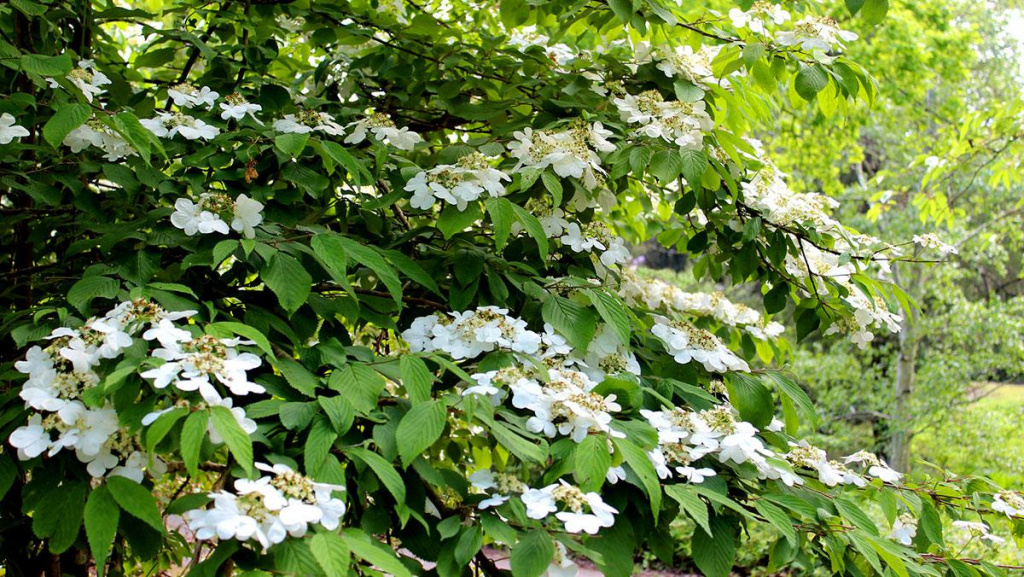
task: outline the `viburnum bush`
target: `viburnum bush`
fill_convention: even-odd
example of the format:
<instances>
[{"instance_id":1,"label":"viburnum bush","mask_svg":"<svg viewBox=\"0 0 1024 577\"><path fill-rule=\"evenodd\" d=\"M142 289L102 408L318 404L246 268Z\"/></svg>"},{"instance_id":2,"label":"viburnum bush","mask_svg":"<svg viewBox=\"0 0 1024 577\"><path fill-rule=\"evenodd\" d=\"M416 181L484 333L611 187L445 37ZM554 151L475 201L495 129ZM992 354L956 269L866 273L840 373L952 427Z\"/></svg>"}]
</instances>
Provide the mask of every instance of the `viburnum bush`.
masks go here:
<instances>
[{"instance_id":1,"label":"viburnum bush","mask_svg":"<svg viewBox=\"0 0 1024 577\"><path fill-rule=\"evenodd\" d=\"M631 1L217 2L138 3L15 0L0 6L0 230L3 270L0 552L7 575L151 574L188 570L192 574L457 574L502 572L482 548L506 549L514 576L573 575L579 559L590 559L607 575L628 575L642 549L672 563L671 522L681 515L695 522L691 560L705 575L726 576L747 526L764 523L775 533L771 567L842 574L1000 574L1003 569L947 547L941 517L993 544L1023 531L1024 498L981 479L944 474L912 483L867 451L833 459L792 434L816 416L811 400L778 366L789 354L785 334L835 333L866 348L875 334L897 331L908 299L885 279L889 265L912 251L855 232L830 217L830 198L793 190L751 133L770 127L779 106L817 106L824 122L872 99L876 88L867 70L843 57L844 44L860 41L829 15L867 29L885 16L886 0L832 6ZM653 239L690 256L696 276L763 296L763 313L715 294L688 293L630 267L631 248ZM930 236L920 242L939 258L949 247Z\"/></svg>"}]
</instances>

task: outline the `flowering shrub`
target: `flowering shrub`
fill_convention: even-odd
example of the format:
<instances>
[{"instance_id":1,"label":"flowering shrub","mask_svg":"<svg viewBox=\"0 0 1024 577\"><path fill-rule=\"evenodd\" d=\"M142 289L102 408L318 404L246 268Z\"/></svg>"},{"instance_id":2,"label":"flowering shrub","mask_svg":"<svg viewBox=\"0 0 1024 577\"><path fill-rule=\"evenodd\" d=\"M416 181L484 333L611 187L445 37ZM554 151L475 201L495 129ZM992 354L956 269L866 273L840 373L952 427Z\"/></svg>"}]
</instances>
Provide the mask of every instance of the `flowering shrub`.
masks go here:
<instances>
[{"instance_id":1,"label":"flowering shrub","mask_svg":"<svg viewBox=\"0 0 1024 577\"><path fill-rule=\"evenodd\" d=\"M65 11L22 0L0 7L6 97L0 124L4 174L0 199L5 253L3 437L0 474L4 521L27 529L0 544L7 566L27 573L148 572L183 566L200 575L254 569L300 574L425 573L499 572L483 545L508 548L515 577L574 573L575 559L588 558L609 575L629 575L638 549L664 553L671 520L682 515L697 524L691 549L697 567L710 576L727 575L746 524L767 524L776 534L773 563L812 562L837 573L998 573L1000 568L946 548L939 515L986 525L963 525L997 542L997 520L1024 516L1024 500L979 479L936 479L913 485L871 452L835 459L791 434L815 409L801 389L771 364L783 356L785 328L771 316L792 308L798 335L840 333L867 347L875 331L900 329L896 305L911 306L884 278L900 247L854 232L830 217L827 198L793 191L749 131L769 124L778 101L870 100L875 86L865 70L842 57L843 45L858 38L819 13L795 21L779 7L761 2L723 17L704 5L502 1L499 10L466 2L174 4L159 13L73 1ZM764 313L712 294L691 294L631 272L629 247L652 238L693 256L698 276L761 290ZM890 526L881 528L860 510L862 501L880 502ZM868 22L880 20L886 2L867 0L860 9ZM942 252L941 240L917 241Z\"/></svg>"}]
</instances>

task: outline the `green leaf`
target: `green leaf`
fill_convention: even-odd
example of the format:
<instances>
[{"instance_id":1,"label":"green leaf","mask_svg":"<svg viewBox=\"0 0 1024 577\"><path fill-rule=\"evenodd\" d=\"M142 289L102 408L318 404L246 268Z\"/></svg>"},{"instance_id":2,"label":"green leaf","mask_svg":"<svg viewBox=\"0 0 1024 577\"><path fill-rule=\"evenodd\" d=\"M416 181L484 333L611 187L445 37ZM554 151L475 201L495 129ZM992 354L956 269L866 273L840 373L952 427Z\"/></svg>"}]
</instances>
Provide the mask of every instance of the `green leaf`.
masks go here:
<instances>
[{"instance_id":1,"label":"green leaf","mask_svg":"<svg viewBox=\"0 0 1024 577\"><path fill-rule=\"evenodd\" d=\"M443 431L447 420L447 406L441 401L434 400L421 403L416 405L405 414L399 423L396 432L396 439L400 457L406 467L437 440Z\"/></svg>"},{"instance_id":2,"label":"green leaf","mask_svg":"<svg viewBox=\"0 0 1024 577\"><path fill-rule=\"evenodd\" d=\"M716 516L711 519L712 537L702 531L695 531L693 535L691 550L695 564L706 577L728 577L734 564L736 554L734 528L724 517Z\"/></svg>"},{"instance_id":3,"label":"green leaf","mask_svg":"<svg viewBox=\"0 0 1024 577\"><path fill-rule=\"evenodd\" d=\"M70 55L66 53L59 56L49 56L34 54L26 54L21 56L20 60L21 68L26 72L43 76L55 77L67 75L72 70L72 61Z\"/></svg>"},{"instance_id":4,"label":"green leaf","mask_svg":"<svg viewBox=\"0 0 1024 577\"><path fill-rule=\"evenodd\" d=\"M558 176L548 171L541 172L541 179L546 189L553 194L553 206L557 207L561 205L564 192L563 186Z\"/></svg>"},{"instance_id":5,"label":"green leaf","mask_svg":"<svg viewBox=\"0 0 1024 577\"><path fill-rule=\"evenodd\" d=\"M425 362L419 358L408 354L400 357L400 371L402 382L413 403L417 404L430 399L434 376L429 370Z\"/></svg>"},{"instance_id":6,"label":"green leaf","mask_svg":"<svg viewBox=\"0 0 1024 577\"><path fill-rule=\"evenodd\" d=\"M261 276L264 282L276 295L282 308L291 316L306 301L312 286L312 278L302 265L293 257L281 252L276 252L261 272Z\"/></svg>"},{"instance_id":7,"label":"green leaf","mask_svg":"<svg viewBox=\"0 0 1024 577\"><path fill-rule=\"evenodd\" d=\"M120 283L115 279L108 277L95 275L85 277L75 283L67 293L67 302L83 313L88 315L91 302L96 298L114 299L120 290Z\"/></svg>"},{"instance_id":8,"label":"green leaf","mask_svg":"<svg viewBox=\"0 0 1024 577\"><path fill-rule=\"evenodd\" d=\"M592 303L599 313L602 319L612 327L622 344L629 348L631 334L631 326L627 309L624 304L616 297L603 290L589 289L584 291L590 298Z\"/></svg>"},{"instance_id":9,"label":"green leaf","mask_svg":"<svg viewBox=\"0 0 1024 577\"><path fill-rule=\"evenodd\" d=\"M49 9L49 7L30 0L11 0L11 5L27 16L40 16L46 13Z\"/></svg>"},{"instance_id":10,"label":"green leaf","mask_svg":"<svg viewBox=\"0 0 1024 577\"><path fill-rule=\"evenodd\" d=\"M554 555L554 545L549 535L544 530L537 530L526 534L518 541L512 549L510 557L511 570L514 577L538 577L546 571Z\"/></svg>"},{"instance_id":11,"label":"green leaf","mask_svg":"<svg viewBox=\"0 0 1024 577\"><path fill-rule=\"evenodd\" d=\"M805 100L810 101L814 99L818 93L822 91L828 83L828 77L823 67L817 64L811 65L802 65L795 79L795 88L797 93Z\"/></svg>"},{"instance_id":12,"label":"green leaf","mask_svg":"<svg viewBox=\"0 0 1024 577\"><path fill-rule=\"evenodd\" d=\"M328 381L329 387L343 395L357 411L368 413L376 409L378 398L385 385L384 377L366 365L359 363L349 363L334 370Z\"/></svg>"},{"instance_id":13,"label":"green leaf","mask_svg":"<svg viewBox=\"0 0 1024 577\"><path fill-rule=\"evenodd\" d=\"M461 534L456 544L454 552L454 556L456 563L460 566L466 566L469 562L480 550L483 544L483 535L480 526L474 525L464 529Z\"/></svg>"},{"instance_id":14,"label":"green leaf","mask_svg":"<svg viewBox=\"0 0 1024 577\"><path fill-rule=\"evenodd\" d=\"M394 268L385 260L381 254L374 249L363 245L348 237L337 236L338 241L345 252L353 261L364 265L374 272L374 273L386 287L398 306L402 307L402 284Z\"/></svg>"},{"instance_id":15,"label":"green leaf","mask_svg":"<svg viewBox=\"0 0 1024 577\"><path fill-rule=\"evenodd\" d=\"M628 24L631 22L634 11L631 0L609 0L608 5L621 23Z\"/></svg>"},{"instance_id":16,"label":"green leaf","mask_svg":"<svg viewBox=\"0 0 1024 577\"><path fill-rule=\"evenodd\" d=\"M789 292L789 286L785 281L779 280L763 297L765 312L769 314L774 314L780 312L785 309Z\"/></svg>"},{"instance_id":17,"label":"green leaf","mask_svg":"<svg viewBox=\"0 0 1024 577\"><path fill-rule=\"evenodd\" d=\"M774 527L781 533L792 546L796 546L798 542L797 533L789 516L779 507L772 504L764 499L761 499L754 502L755 509Z\"/></svg>"},{"instance_id":18,"label":"green leaf","mask_svg":"<svg viewBox=\"0 0 1024 577\"><path fill-rule=\"evenodd\" d=\"M331 141L325 140L320 143L323 150L333 161L342 166L352 175L359 184L368 184L373 182L373 176L364 164L351 155L347 150L340 145Z\"/></svg>"},{"instance_id":19,"label":"green leaf","mask_svg":"<svg viewBox=\"0 0 1024 577\"><path fill-rule=\"evenodd\" d=\"M500 253L506 245L511 232L512 225L514 218L514 212L511 202L504 198L491 198L486 201L486 207L487 211L490 216L494 232L495 248Z\"/></svg>"},{"instance_id":20,"label":"green leaf","mask_svg":"<svg viewBox=\"0 0 1024 577\"><path fill-rule=\"evenodd\" d=\"M377 567L385 573L397 577L412 577L412 575L396 556L394 552L381 543L371 538L365 533L357 529L346 529L341 537L344 542L354 555Z\"/></svg>"},{"instance_id":21,"label":"green leaf","mask_svg":"<svg viewBox=\"0 0 1024 577\"><path fill-rule=\"evenodd\" d=\"M196 477L198 473L198 464L203 441L206 435L208 420L208 411L195 411L189 415L183 426L180 441L180 453L187 470L192 477Z\"/></svg>"},{"instance_id":22,"label":"green leaf","mask_svg":"<svg viewBox=\"0 0 1024 577\"><path fill-rule=\"evenodd\" d=\"M310 548L314 557L328 576L342 576L347 575L350 561L350 551L345 541L340 535L329 532L320 532L313 536L310 542Z\"/></svg>"},{"instance_id":23,"label":"green leaf","mask_svg":"<svg viewBox=\"0 0 1024 577\"><path fill-rule=\"evenodd\" d=\"M437 221L437 227L443 234L445 239L449 239L455 235L474 225L482 218L482 212L478 203L474 202L469 204L465 210L459 210L457 206L451 205L447 205L442 211Z\"/></svg>"},{"instance_id":24,"label":"green leaf","mask_svg":"<svg viewBox=\"0 0 1024 577\"><path fill-rule=\"evenodd\" d=\"M111 550L117 530L119 515L119 508L116 502L105 485L100 485L90 493L84 511L84 524L90 550L96 563L97 577L103 577L106 564L105 561Z\"/></svg>"},{"instance_id":25,"label":"green leaf","mask_svg":"<svg viewBox=\"0 0 1024 577\"><path fill-rule=\"evenodd\" d=\"M368 466L373 471L399 504L404 504L406 500L406 488L401 476L390 463L378 454L362 448L352 447L345 450L346 454Z\"/></svg>"},{"instance_id":26,"label":"green leaf","mask_svg":"<svg viewBox=\"0 0 1024 577\"><path fill-rule=\"evenodd\" d=\"M611 457L608 446L607 438L603 435L590 435L576 446L574 460L575 474L582 490L587 492L599 490L611 465Z\"/></svg>"},{"instance_id":27,"label":"green leaf","mask_svg":"<svg viewBox=\"0 0 1024 577\"><path fill-rule=\"evenodd\" d=\"M338 435L332 427L328 420L321 416L316 418L313 425L308 434L303 455L306 473L312 475L319 471L324 465Z\"/></svg>"},{"instance_id":28,"label":"green leaf","mask_svg":"<svg viewBox=\"0 0 1024 577\"><path fill-rule=\"evenodd\" d=\"M578 350L586 351L593 339L596 329L598 315L588 308L570 299L556 295L550 295L542 307L542 316L544 321L551 324L557 332L565 336L571 345Z\"/></svg>"},{"instance_id":29,"label":"green leaf","mask_svg":"<svg viewBox=\"0 0 1024 577\"><path fill-rule=\"evenodd\" d=\"M146 445L147 451L152 453L155 447L167 434L173 427L177 421L189 414L189 410L184 407L177 407L168 412L163 414L146 429Z\"/></svg>"},{"instance_id":30,"label":"green leaf","mask_svg":"<svg viewBox=\"0 0 1024 577\"><path fill-rule=\"evenodd\" d=\"M654 154L651 160L648 171L652 174L662 183L674 181L682 172L683 162L680 154L676 151L661 150Z\"/></svg>"},{"instance_id":31,"label":"green leaf","mask_svg":"<svg viewBox=\"0 0 1024 577\"><path fill-rule=\"evenodd\" d=\"M856 15L860 10L864 4L866 0L845 0L846 7L847 7L851 15Z\"/></svg>"},{"instance_id":32,"label":"green leaf","mask_svg":"<svg viewBox=\"0 0 1024 577\"><path fill-rule=\"evenodd\" d=\"M524 208L516 204L512 204L512 207L515 212L517 220L521 223L528 234L533 237L538 246L539 253L542 260L546 261L549 250L549 245L547 237L541 224L537 217L532 214Z\"/></svg>"},{"instance_id":33,"label":"green leaf","mask_svg":"<svg viewBox=\"0 0 1024 577\"><path fill-rule=\"evenodd\" d=\"M92 115L92 108L86 104L73 103L62 105L44 126L42 132L45 139L55 149L59 148L67 135L87 121Z\"/></svg>"},{"instance_id":34,"label":"green leaf","mask_svg":"<svg viewBox=\"0 0 1024 577\"><path fill-rule=\"evenodd\" d=\"M665 490L668 495L679 503L681 507L697 524L707 535L712 536L712 530L709 524L709 517L707 504L702 500L692 488L687 485L666 485Z\"/></svg>"},{"instance_id":35,"label":"green leaf","mask_svg":"<svg viewBox=\"0 0 1024 577\"><path fill-rule=\"evenodd\" d=\"M320 379L298 362L292 359L282 357L275 360L273 364L282 374L289 385L307 397L315 397L316 388L320 385Z\"/></svg>"},{"instance_id":36,"label":"green leaf","mask_svg":"<svg viewBox=\"0 0 1024 577\"><path fill-rule=\"evenodd\" d=\"M545 464L548 453L546 446L539 446L530 442L517 434L505 425L496 421L491 421L490 432L501 445L507 449L514 455L520 459L538 464Z\"/></svg>"},{"instance_id":37,"label":"green leaf","mask_svg":"<svg viewBox=\"0 0 1024 577\"><path fill-rule=\"evenodd\" d=\"M253 466L253 454L252 439L241 427L230 410L222 406L213 406L210 413L214 428L227 445L229 450L244 470L249 471Z\"/></svg>"},{"instance_id":38,"label":"green leaf","mask_svg":"<svg viewBox=\"0 0 1024 577\"><path fill-rule=\"evenodd\" d=\"M699 188L703 175L710 165L706 155L702 150L683 149L678 153L681 161L681 168L682 174L691 188Z\"/></svg>"},{"instance_id":39,"label":"green leaf","mask_svg":"<svg viewBox=\"0 0 1024 577\"><path fill-rule=\"evenodd\" d=\"M860 13L865 23L872 26L880 23L887 15L889 8L889 0L864 0Z\"/></svg>"},{"instance_id":40,"label":"green leaf","mask_svg":"<svg viewBox=\"0 0 1024 577\"><path fill-rule=\"evenodd\" d=\"M741 418L762 429L770 423L774 415L774 403L770 392L758 378L746 373L732 372L727 374L725 381L729 391L729 398L732 403L739 411Z\"/></svg>"},{"instance_id":41,"label":"green leaf","mask_svg":"<svg viewBox=\"0 0 1024 577\"><path fill-rule=\"evenodd\" d=\"M327 397L322 396L317 399L327 416L335 430L340 435L345 434L351 427L354 421L355 412L353 406L348 400L341 396Z\"/></svg>"},{"instance_id":42,"label":"green leaf","mask_svg":"<svg viewBox=\"0 0 1024 577\"><path fill-rule=\"evenodd\" d=\"M652 514L657 518L661 505L662 496L659 478L649 457L644 449L628 440L622 439L614 439L618 451L623 455L625 461L639 478L642 488L649 498Z\"/></svg>"},{"instance_id":43,"label":"green leaf","mask_svg":"<svg viewBox=\"0 0 1024 577\"><path fill-rule=\"evenodd\" d=\"M259 329L239 322L216 322L206 325L205 332L210 335L220 338L229 338L234 335L238 335L254 342L256 346L271 358L273 358L274 354L269 340Z\"/></svg>"},{"instance_id":44,"label":"green leaf","mask_svg":"<svg viewBox=\"0 0 1024 577\"><path fill-rule=\"evenodd\" d=\"M310 133L288 133L275 136L275 146L283 153L292 157L299 156L305 147L310 137Z\"/></svg>"},{"instance_id":45,"label":"green leaf","mask_svg":"<svg viewBox=\"0 0 1024 577\"><path fill-rule=\"evenodd\" d=\"M144 522L151 527L162 534L164 533L163 521L155 499L151 491L132 480L121 476L111 476L106 479L106 484L111 496L124 511Z\"/></svg>"}]
</instances>

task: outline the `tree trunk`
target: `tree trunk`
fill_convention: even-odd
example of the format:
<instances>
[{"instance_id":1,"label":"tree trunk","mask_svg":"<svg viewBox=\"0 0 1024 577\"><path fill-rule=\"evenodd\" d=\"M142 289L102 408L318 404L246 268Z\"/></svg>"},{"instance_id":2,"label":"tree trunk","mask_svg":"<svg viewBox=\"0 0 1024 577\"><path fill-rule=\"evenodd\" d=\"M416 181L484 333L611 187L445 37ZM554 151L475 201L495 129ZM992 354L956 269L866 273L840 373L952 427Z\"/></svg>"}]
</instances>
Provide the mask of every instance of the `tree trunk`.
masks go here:
<instances>
[{"instance_id":1,"label":"tree trunk","mask_svg":"<svg viewBox=\"0 0 1024 577\"><path fill-rule=\"evenodd\" d=\"M915 382L915 371L918 343L914 330L916 315L910 311L905 311L898 339L899 347L896 368L895 391L895 402L890 423L890 435L888 452L889 464L895 470L906 473L910 468L910 442L912 438L910 409L909 405Z\"/></svg>"}]
</instances>

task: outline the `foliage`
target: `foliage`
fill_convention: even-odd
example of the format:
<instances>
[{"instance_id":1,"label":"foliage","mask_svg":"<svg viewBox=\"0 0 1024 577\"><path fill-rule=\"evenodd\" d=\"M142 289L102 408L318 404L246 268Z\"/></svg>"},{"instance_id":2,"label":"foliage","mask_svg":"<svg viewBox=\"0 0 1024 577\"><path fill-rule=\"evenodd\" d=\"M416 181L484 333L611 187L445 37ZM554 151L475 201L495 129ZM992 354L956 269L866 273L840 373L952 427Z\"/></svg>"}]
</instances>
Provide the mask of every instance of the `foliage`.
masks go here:
<instances>
[{"instance_id":1,"label":"foliage","mask_svg":"<svg viewBox=\"0 0 1024 577\"><path fill-rule=\"evenodd\" d=\"M140 573L189 563L197 576L235 569L308 574L427 574L419 560L433 562L437 574L497 573L481 546L508 546L515 577L572 570L570 554L591 559L608 575L629 575L637 549L665 553L672 519L683 515L696 523L691 550L695 567L711 576L728 574L747 524L772 526L776 562L854 574L1001 574L1001 568L947 548L939 520L977 512L991 521L1024 515L1022 498L975 477L909 484L871 453L857 452L840 464L790 435L816 410L798 385L768 364L786 349L768 315L791 310L797 335L843 333L862 346L900 323L894 305L910 306L901 290L874 277L879 268L905 258L898 248L840 225L822 196L794 192L750 134L773 123L778 103L808 101L836 112L876 98L877 82L842 50L857 37L814 12L786 18L765 3L720 18L704 4L676 6L656 1L466 3L152 3L131 10L102 2L41 3L21 0L0 6L2 234L7 283L3 290L3 437L17 450L0 455L1 514L8 527L0 548L11 573ZM758 288L766 313L638 277L622 266L634 245L652 238L692 256L695 278ZM885 16L888 1L849 2L867 31ZM883 528L861 510L864 500L882 504ZM196 544L189 551L180 515Z\"/></svg>"}]
</instances>

